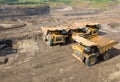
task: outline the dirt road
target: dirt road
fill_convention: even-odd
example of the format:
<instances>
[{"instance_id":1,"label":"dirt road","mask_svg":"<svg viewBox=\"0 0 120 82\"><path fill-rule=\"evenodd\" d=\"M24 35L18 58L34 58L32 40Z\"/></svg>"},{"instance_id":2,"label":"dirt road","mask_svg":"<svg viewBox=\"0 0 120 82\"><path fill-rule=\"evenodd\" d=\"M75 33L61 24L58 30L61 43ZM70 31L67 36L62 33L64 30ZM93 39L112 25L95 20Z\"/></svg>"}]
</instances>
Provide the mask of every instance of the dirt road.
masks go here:
<instances>
[{"instance_id":1,"label":"dirt road","mask_svg":"<svg viewBox=\"0 0 120 82\"><path fill-rule=\"evenodd\" d=\"M99 63L91 67L89 67L79 61L71 55L72 53L72 44L70 44L62 46L59 45L52 47L47 46L42 40L41 36L40 35L32 38L22 39L23 40L18 40L16 44L18 49L18 53L12 54L8 63L0 66L0 82L119 82L120 80L120 44L116 45L109 53L113 56L109 60L105 61L99 60ZM66 12L64 8L64 11L60 10L59 12L54 10L51 14L50 18L46 19L42 23L40 20L42 19L38 19L39 21L39 25L36 25L36 28L40 29L40 25L47 24L53 24L57 22L58 24L63 23L69 20L78 21L88 21L92 20L94 22L98 21L102 24L102 28L101 31L106 34L104 35L106 36L116 40L120 43L120 18L119 14L120 12L117 12L119 9L114 10L114 12L110 11L101 11L97 13L93 12L97 10L88 9L84 9L84 13L89 13L87 14L81 14L76 16L64 15L71 12L74 14L74 11L71 9L66 10ZM38 21L35 19L28 20L33 22ZM50 21L50 19L53 20L52 18L56 19L54 21ZM78 8L79 11L82 8ZM81 12L76 12L79 13Z\"/></svg>"}]
</instances>

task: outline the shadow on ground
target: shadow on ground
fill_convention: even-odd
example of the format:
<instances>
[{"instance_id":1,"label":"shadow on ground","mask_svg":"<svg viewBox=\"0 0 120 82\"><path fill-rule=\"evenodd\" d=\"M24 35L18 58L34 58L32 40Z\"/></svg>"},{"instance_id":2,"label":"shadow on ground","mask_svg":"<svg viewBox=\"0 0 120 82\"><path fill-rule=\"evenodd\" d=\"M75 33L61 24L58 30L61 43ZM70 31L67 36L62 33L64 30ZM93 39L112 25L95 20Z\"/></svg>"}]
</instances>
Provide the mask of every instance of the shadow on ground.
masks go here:
<instances>
[{"instance_id":1,"label":"shadow on ground","mask_svg":"<svg viewBox=\"0 0 120 82\"><path fill-rule=\"evenodd\" d=\"M102 36L108 34L106 32L100 31L99 30L99 35L101 35Z\"/></svg>"},{"instance_id":2,"label":"shadow on ground","mask_svg":"<svg viewBox=\"0 0 120 82\"><path fill-rule=\"evenodd\" d=\"M110 59L114 58L115 57L120 55L120 50L116 48L113 48L109 50L108 53L109 55L110 53ZM105 62L101 56L98 60L98 63L97 64L104 62ZM108 58L108 60L109 60L109 59Z\"/></svg>"},{"instance_id":3,"label":"shadow on ground","mask_svg":"<svg viewBox=\"0 0 120 82\"><path fill-rule=\"evenodd\" d=\"M111 54L111 58L113 58L120 55L120 50L116 48L112 48L108 53Z\"/></svg>"},{"instance_id":4,"label":"shadow on ground","mask_svg":"<svg viewBox=\"0 0 120 82\"><path fill-rule=\"evenodd\" d=\"M0 41L0 64L4 64L8 62L8 56L14 53L17 53L17 49L13 49L13 44L12 40L4 40Z\"/></svg>"}]
</instances>

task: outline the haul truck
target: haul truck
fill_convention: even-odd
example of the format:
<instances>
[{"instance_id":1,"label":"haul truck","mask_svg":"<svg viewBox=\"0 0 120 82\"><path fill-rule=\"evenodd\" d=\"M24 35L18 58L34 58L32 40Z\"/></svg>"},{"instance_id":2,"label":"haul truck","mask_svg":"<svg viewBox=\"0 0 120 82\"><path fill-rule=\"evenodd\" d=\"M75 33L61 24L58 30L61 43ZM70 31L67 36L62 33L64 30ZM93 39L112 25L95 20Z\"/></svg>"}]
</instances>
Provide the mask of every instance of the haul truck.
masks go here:
<instances>
[{"instance_id":1,"label":"haul truck","mask_svg":"<svg viewBox=\"0 0 120 82\"><path fill-rule=\"evenodd\" d=\"M74 51L72 55L82 62L86 63L88 66L91 66L97 63L98 58L102 57L104 60L108 60L110 58L110 54L107 53L107 51L111 49L114 45L118 43L119 42L110 39L103 36L97 36L88 40L82 37L78 36L73 36L73 39L78 43L76 43L72 46L73 50Z\"/></svg>"},{"instance_id":2,"label":"haul truck","mask_svg":"<svg viewBox=\"0 0 120 82\"><path fill-rule=\"evenodd\" d=\"M99 35L99 30L101 27L101 25L97 23L90 23L83 26L82 24L82 27L70 29L69 34L71 37L71 40L74 40L72 37L77 35L78 36L83 37L87 39L89 39Z\"/></svg>"},{"instance_id":3,"label":"haul truck","mask_svg":"<svg viewBox=\"0 0 120 82\"><path fill-rule=\"evenodd\" d=\"M59 27L58 28L56 27L42 27L43 36L43 40L46 41L49 46L53 46L55 44L59 44L57 43L61 44L65 44L66 42L66 38L67 40L68 34L67 29Z\"/></svg>"}]
</instances>

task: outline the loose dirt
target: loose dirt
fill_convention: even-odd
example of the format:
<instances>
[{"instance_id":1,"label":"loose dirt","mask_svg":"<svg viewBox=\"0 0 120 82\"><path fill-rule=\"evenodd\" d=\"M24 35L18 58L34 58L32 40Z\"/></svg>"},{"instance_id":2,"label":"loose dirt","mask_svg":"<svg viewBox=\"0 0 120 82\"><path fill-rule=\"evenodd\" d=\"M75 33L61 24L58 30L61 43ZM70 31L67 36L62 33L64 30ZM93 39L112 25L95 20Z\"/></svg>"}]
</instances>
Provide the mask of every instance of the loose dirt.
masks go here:
<instances>
[{"instance_id":1,"label":"loose dirt","mask_svg":"<svg viewBox=\"0 0 120 82\"><path fill-rule=\"evenodd\" d=\"M63 46L58 45L51 47L48 46L42 39L41 34L42 36L41 30L41 26L51 26L63 24L69 24L69 22L75 22L88 21L101 23L102 27L101 31L103 32L104 36L111 38L120 42L120 31L119 27L120 21L120 16L119 7L117 10L116 6L114 10L115 11L102 11L98 9L100 12L95 13L93 12L97 10L96 9L84 8L78 8L74 9L73 7L69 7L69 9L65 8L61 9L58 12L58 9L51 9L51 11L50 16L42 16L44 17L38 16L31 16L31 18L21 19L22 21L26 21L33 24L22 28L3 31L1 32L1 36L4 37L3 35L11 37L15 36L17 38L14 44L17 48L18 49L17 53L12 54L8 63L0 66L0 82L51 82L119 82L120 80L120 44L116 45L113 49L109 51L112 57L108 60L107 61L99 60L99 62L95 65L91 67L89 67L79 61L71 55L72 53L72 44L68 44ZM80 13L85 12L90 14L82 14L76 15L75 9L78 13ZM74 12L74 16L68 15L65 14L73 14ZM24 38L18 38L16 36L22 37ZM34 33L38 33L37 35Z\"/></svg>"}]
</instances>

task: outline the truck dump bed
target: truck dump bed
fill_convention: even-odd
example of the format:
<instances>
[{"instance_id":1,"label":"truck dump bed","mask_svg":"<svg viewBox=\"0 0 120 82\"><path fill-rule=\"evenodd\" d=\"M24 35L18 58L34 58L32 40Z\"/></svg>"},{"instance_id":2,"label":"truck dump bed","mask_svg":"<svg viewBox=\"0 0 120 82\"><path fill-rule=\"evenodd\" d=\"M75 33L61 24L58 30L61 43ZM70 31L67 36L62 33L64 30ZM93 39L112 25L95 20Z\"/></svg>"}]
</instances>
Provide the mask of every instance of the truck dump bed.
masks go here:
<instances>
[{"instance_id":1,"label":"truck dump bed","mask_svg":"<svg viewBox=\"0 0 120 82\"><path fill-rule=\"evenodd\" d=\"M71 26L75 28L79 28L77 27L82 28L83 28L87 26L88 25L98 25L99 23L86 22L74 22Z\"/></svg>"},{"instance_id":2,"label":"truck dump bed","mask_svg":"<svg viewBox=\"0 0 120 82\"><path fill-rule=\"evenodd\" d=\"M74 36L72 37L76 42L81 43L84 45L89 46L97 46L98 47L101 54L110 49L116 44L118 43L118 42L109 38L102 36L97 36L93 38L92 38L89 40L86 39L82 37L78 36Z\"/></svg>"},{"instance_id":3,"label":"truck dump bed","mask_svg":"<svg viewBox=\"0 0 120 82\"><path fill-rule=\"evenodd\" d=\"M103 47L110 44L114 44L113 45L117 43L116 41L106 37L102 36L97 36L93 38L89 41L95 42L98 46Z\"/></svg>"},{"instance_id":4,"label":"truck dump bed","mask_svg":"<svg viewBox=\"0 0 120 82\"><path fill-rule=\"evenodd\" d=\"M68 27L62 26L58 26L54 27L41 27L42 32L46 34L48 31L53 31L60 30L64 30L68 31L69 30Z\"/></svg>"},{"instance_id":5,"label":"truck dump bed","mask_svg":"<svg viewBox=\"0 0 120 82\"><path fill-rule=\"evenodd\" d=\"M89 41L91 41L97 44L99 48L100 53L104 53L106 51L110 49L116 44L118 43L118 42L109 38L102 36L97 36L93 38Z\"/></svg>"},{"instance_id":6,"label":"truck dump bed","mask_svg":"<svg viewBox=\"0 0 120 82\"><path fill-rule=\"evenodd\" d=\"M75 35L76 36L72 36L73 40L74 40L79 43L82 43L83 45L92 46L92 45L96 45L96 43L90 41L82 37Z\"/></svg>"}]
</instances>

